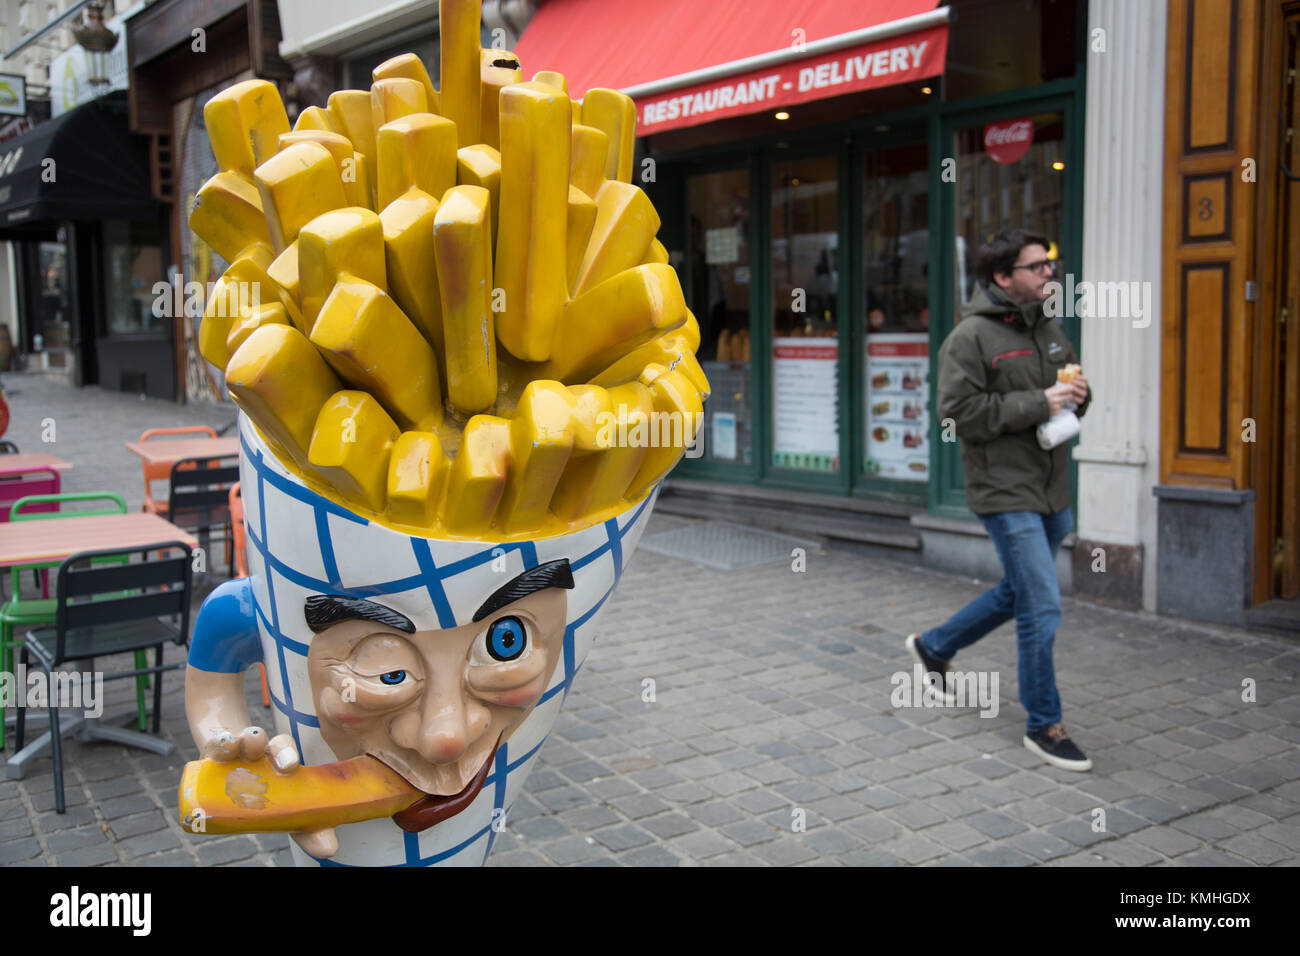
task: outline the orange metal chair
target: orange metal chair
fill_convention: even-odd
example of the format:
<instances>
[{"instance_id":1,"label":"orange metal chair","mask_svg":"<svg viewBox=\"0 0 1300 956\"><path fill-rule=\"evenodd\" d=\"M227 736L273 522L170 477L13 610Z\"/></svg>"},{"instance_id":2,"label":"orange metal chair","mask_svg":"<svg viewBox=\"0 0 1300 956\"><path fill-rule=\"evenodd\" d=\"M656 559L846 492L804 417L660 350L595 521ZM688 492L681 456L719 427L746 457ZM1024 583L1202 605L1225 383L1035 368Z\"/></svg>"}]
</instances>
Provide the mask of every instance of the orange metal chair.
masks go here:
<instances>
[{"instance_id":1,"label":"orange metal chair","mask_svg":"<svg viewBox=\"0 0 1300 956\"><path fill-rule=\"evenodd\" d=\"M151 488L151 481L169 481L171 473L171 465L166 463L153 465L147 462L142 462L145 493L145 498L142 510L165 516L168 510L168 501L153 499ZM197 425L148 429L138 438L141 442L160 436L201 435L215 439L219 437L214 429L209 426Z\"/></svg>"},{"instance_id":2,"label":"orange metal chair","mask_svg":"<svg viewBox=\"0 0 1300 956\"><path fill-rule=\"evenodd\" d=\"M248 577L248 572L245 549L246 545L246 533L243 518L242 496L240 489L240 483L236 482L230 489L229 498L229 509L234 541L234 558L237 577ZM264 663L260 665L263 705L269 708L271 704L265 666Z\"/></svg>"}]
</instances>

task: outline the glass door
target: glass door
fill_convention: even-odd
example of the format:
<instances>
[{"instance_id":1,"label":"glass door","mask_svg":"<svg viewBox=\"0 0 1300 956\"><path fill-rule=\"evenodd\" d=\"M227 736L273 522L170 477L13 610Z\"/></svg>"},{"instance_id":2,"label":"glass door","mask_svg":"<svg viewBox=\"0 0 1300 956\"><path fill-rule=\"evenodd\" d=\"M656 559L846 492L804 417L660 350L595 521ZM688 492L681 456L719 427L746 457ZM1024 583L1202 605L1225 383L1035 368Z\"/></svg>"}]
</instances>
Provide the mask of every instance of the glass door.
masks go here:
<instances>
[{"instance_id":1,"label":"glass door","mask_svg":"<svg viewBox=\"0 0 1300 956\"><path fill-rule=\"evenodd\" d=\"M861 158L861 299L858 309L861 401L859 427L860 468L855 485L909 499L922 499L930 474L929 400L930 346L930 200L926 142L872 149Z\"/></svg>"},{"instance_id":2,"label":"glass door","mask_svg":"<svg viewBox=\"0 0 1300 956\"><path fill-rule=\"evenodd\" d=\"M833 154L771 162L769 174L769 229L768 290L770 298L770 472L803 484L823 478L835 480L841 474L839 305L841 212L839 200L839 158Z\"/></svg>"},{"instance_id":3,"label":"glass door","mask_svg":"<svg viewBox=\"0 0 1300 956\"><path fill-rule=\"evenodd\" d=\"M712 388L711 395L704 408L705 418L701 438L696 441L701 465L716 473L749 477L755 458L751 367L750 316L751 312L750 169L746 166L691 174L686 179L687 233L684 291L688 305L700 325L700 344L697 356Z\"/></svg>"}]
</instances>

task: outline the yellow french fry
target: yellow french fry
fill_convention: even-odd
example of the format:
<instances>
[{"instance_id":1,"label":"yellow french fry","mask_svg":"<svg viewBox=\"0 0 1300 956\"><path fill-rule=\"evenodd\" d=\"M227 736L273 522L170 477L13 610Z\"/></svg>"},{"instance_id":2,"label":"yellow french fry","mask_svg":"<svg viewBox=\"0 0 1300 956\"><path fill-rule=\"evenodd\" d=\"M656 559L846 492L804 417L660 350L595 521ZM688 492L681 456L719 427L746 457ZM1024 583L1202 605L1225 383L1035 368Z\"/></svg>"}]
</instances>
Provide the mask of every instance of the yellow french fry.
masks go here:
<instances>
[{"instance_id":1,"label":"yellow french fry","mask_svg":"<svg viewBox=\"0 0 1300 956\"><path fill-rule=\"evenodd\" d=\"M702 423L702 404L698 391L680 371L670 371L663 366L651 364L643 371L640 382L649 388L653 397L654 411L650 425L649 447L640 467L629 484L625 497L634 502L667 474L680 458Z\"/></svg>"},{"instance_id":2,"label":"yellow french fry","mask_svg":"<svg viewBox=\"0 0 1300 956\"><path fill-rule=\"evenodd\" d=\"M631 182L635 143L636 113L635 105L629 96L616 90L601 88L594 88L587 91L583 99L583 124L600 129L608 135L609 145L605 170L605 178L626 183Z\"/></svg>"},{"instance_id":3,"label":"yellow french fry","mask_svg":"<svg viewBox=\"0 0 1300 956\"><path fill-rule=\"evenodd\" d=\"M370 157L375 156L375 131L371 93L367 90L340 90L331 94L328 100L328 111L338 130L352 142L356 150Z\"/></svg>"},{"instance_id":4,"label":"yellow french fry","mask_svg":"<svg viewBox=\"0 0 1300 956\"><path fill-rule=\"evenodd\" d=\"M565 257L571 115L567 95L540 84L520 83L503 88L500 98L501 159L500 230L496 243L495 282L504 294L504 309L498 316L498 336L503 346L517 358L530 362L548 359L556 325L567 298Z\"/></svg>"},{"instance_id":5,"label":"yellow french fry","mask_svg":"<svg viewBox=\"0 0 1300 956\"><path fill-rule=\"evenodd\" d=\"M350 140L341 134L319 129L307 129L284 134L279 139L281 150L297 143L306 142L315 142L327 149L337 165L346 206L368 206L370 199L364 176L359 177L355 150Z\"/></svg>"},{"instance_id":6,"label":"yellow french fry","mask_svg":"<svg viewBox=\"0 0 1300 956\"><path fill-rule=\"evenodd\" d=\"M687 312L675 271L669 265L637 265L605 281L567 304L557 331L551 359L542 370L543 377L574 383L587 382L629 351L685 323Z\"/></svg>"},{"instance_id":7,"label":"yellow french fry","mask_svg":"<svg viewBox=\"0 0 1300 956\"><path fill-rule=\"evenodd\" d=\"M214 284L206 302L204 315L200 323L198 339L200 352L206 360L224 371L229 362L231 353L227 343L231 328L250 314L255 303L251 301L260 294L228 269Z\"/></svg>"},{"instance_id":8,"label":"yellow french fry","mask_svg":"<svg viewBox=\"0 0 1300 956\"><path fill-rule=\"evenodd\" d=\"M595 197L596 217L573 288L575 297L609 278L644 261L648 249L660 225L660 219L648 197L640 187L609 179L600 188Z\"/></svg>"},{"instance_id":9,"label":"yellow french fry","mask_svg":"<svg viewBox=\"0 0 1300 956\"><path fill-rule=\"evenodd\" d=\"M248 80L229 87L210 99L204 107L204 122L217 164L223 170L251 176L256 168L278 150L278 136L290 129L285 109L275 85L265 80Z\"/></svg>"},{"instance_id":10,"label":"yellow french fry","mask_svg":"<svg viewBox=\"0 0 1300 956\"><path fill-rule=\"evenodd\" d=\"M666 248L657 238L652 240L643 259L644 264L655 263L667 264L671 261Z\"/></svg>"},{"instance_id":11,"label":"yellow french fry","mask_svg":"<svg viewBox=\"0 0 1300 956\"><path fill-rule=\"evenodd\" d=\"M343 272L319 312L310 339L341 379L354 388L367 391L376 397L404 430L433 430L441 423L443 414L439 376L434 350L386 292L376 285Z\"/></svg>"},{"instance_id":12,"label":"yellow french fry","mask_svg":"<svg viewBox=\"0 0 1300 956\"><path fill-rule=\"evenodd\" d=\"M321 214L344 206L346 202L338 167L328 149L316 142L304 142L289 146L260 165L254 174L274 249L278 254L297 238L300 228Z\"/></svg>"},{"instance_id":13,"label":"yellow french fry","mask_svg":"<svg viewBox=\"0 0 1300 956\"><path fill-rule=\"evenodd\" d=\"M572 151L570 173L570 183L590 197L595 197L605 180L606 161L609 149L609 138L603 131L590 126L578 124L572 127Z\"/></svg>"},{"instance_id":14,"label":"yellow french fry","mask_svg":"<svg viewBox=\"0 0 1300 956\"><path fill-rule=\"evenodd\" d=\"M591 384L608 388L623 383L637 380L646 366L650 364L659 364L668 368L682 371L705 399L710 392L710 386L690 344L688 335L680 327L640 346L618 359L609 367L591 379Z\"/></svg>"},{"instance_id":15,"label":"yellow french fry","mask_svg":"<svg viewBox=\"0 0 1300 956\"><path fill-rule=\"evenodd\" d=\"M449 472L442 512L442 524L450 533L472 537L480 536L490 527L505 487L511 449L509 420L487 415L476 415L466 423L462 438Z\"/></svg>"},{"instance_id":16,"label":"yellow french fry","mask_svg":"<svg viewBox=\"0 0 1300 956\"><path fill-rule=\"evenodd\" d=\"M377 131L386 123L415 113L429 113L427 96L421 81L402 77L391 77L377 80L371 86L372 106L372 122Z\"/></svg>"},{"instance_id":17,"label":"yellow french fry","mask_svg":"<svg viewBox=\"0 0 1300 956\"><path fill-rule=\"evenodd\" d=\"M566 228L566 284L571 287L577 276L596 220L597 210L595 202L575 186L570 185L568 198Z\"/></svg>"},{"instance_id":18,"label":"yellow french fry","mask_svg":"<svg viewBox=\"0 0 1300 956\"><path fill-rule=\"evenodd\" d=\"M481 94L480 63L480 32L481 0L439 0L440 66L440 88L442 115L456 124L457 138L461 144L468 145L480 142Z\"/></svg>"},{"instance_id":19,"label":"yellow french fry","mask_svg":"<svg viewBox=\"0 0 1300 956\"><path fill-rule=\"evenodd\" d=\"M343 761L299 767L290 774L281 773L265 755L254 761L219 761L208 758L186 762L178 794L179 817L183 827L208 834L314 831L337 825L391 817L424 796L397 772L366 753ZM265 790L265 801L247 799L248 782Z\"/></svg>"},{"instance_id":20,"label":"yellow french fry","mask_svg":"<svg viewBox=\"0 0 1300 956\"><path fill-rule=\"evenodd\" d=\"M579 410L583 408L586 388L604 394L598 401L597 429L590 447L577 445L552 499L552 512L568 522L617 504L648 452L648 443L637 437L647 435L653 406L651 391L639 382L631 382L611 389L596 389L592 386L571 386L569 390L579 397Z\"/></svg>"},{"instance_id":21,"label":"yellow french fry","mask_svg":"<svg viewBox=\"0 0 1300 956\"><path fill-rule=\"evenodd\" d=\"M279 302L268 302L256 306L246 315L233 323L227 338L226 349L232 355L256 329L268 325L290 325L285 309Z\"/></svg>"},{"instance_id":22,"label":"yellow french fry","mask_svg":"<svg viewBox=\"0 0 1300 956\"><path fill-rule=\"evenodd\" d=\"M343 134L328 110L314 106L309 106L301 111L293 127L293 131L304 131L317 130Z\"/></svg>"},{"instance_id":23,"label":"yellow french fry","mask_svg":"<svg viewBox=\"0 0 1300 956\"><path fill-rule=\"evenodd\" d=\"M424 64L415 53L406 53L390 58L372 70L372 80L377 81L393 78L405 78L418 81L424 88L426 97L427 111L440 114L440 98Z\"/></svg>"},{"instance_id":24,"label":"yellow french fry","mask_svg":"<svg viewBox=\"0 0 1300 956\"><path fill-rule=\"evenodd\" d=\"M400 433L392 419L375 398L362 391L340 390L324 402L314 427L308 455L309 463L336 489L348 497L360 501L373 511L385 511L389 468L389 456Z\"/></svg>"},{"instance_id":25,"label":"yellow french fry","mask_svg":"<svg viewBox=\"0 0 1300 956\"><path fill-rule=\"evenodd\" d=\"M392 298L435 350L440 359L445 355L443 344L443 323L437 270L435 266L434 225L439 203L425 191L412 188L387 205L380 214L384 240L387 287Z\"/></svg>"},{"instance_id":26,"label":"yellow french fry","mask_svg":"<svg viewBox=\"0 0 1300 956\"><path fill-rule=\"evenodd\" d=\"M468 185L477 186L487 189L490 195L491 217L491 233L494 245L498 238L500 184L501 164L499 151L486 143L461 147L457 153L457 185Z\"/></svg>"},{"instance_id":27,"label":"yellow french fry","mask_svg":"<svg viewBox=\"0 0 1300 956\"><path fill-rule=\"evenodd\" d=\"M537 83L551 87L563 93L568 94L566 75L555 71L547 70L543 70L534 74L531 81Z\"/></svg>"},{"instance_id":28,"label":"yellow french fry","mask_svg":"<svg viewBox=\"0 0 1300 956\"><path fill-rule=\"evenodd\" d=\"M377 213L362 207L349 207L330 212L311 221L300 231L298 245L299 281L301 309L306 333L309 334L324 303L341 273L347 272L380 288L386 288L386 271L382 223Z\"/></svg>"},{"instance_id":29,"label":"yellow french fry","mask_svg":"<svg viewBox=\"0 0 1300 956\"><path fill-rule=\"evenodd\" d=\"M500 90L506 86L522 81L522 75L518 59L511 51L484 48L480 52L481 105L480 118L480 141L494 149L499 148L500 139L498 122Z\"/></svg>"},{"instance_id":30,"label":"yellow french fry","mask_svg":"<svg viewBox=\"0 0 1300 956\"><path fill-rule=\"evenodd\" d=\"M298 243L295 239L271 263L267 268L268 277L280 291L279 297L295 327L305 334L309 334L310 330L306 325L301 308L298 254Z\"/></svg>"},{"instance_id":31,"label":"yellow french fry","mask_svg":"<svg viewBox=\"0 0 1300 956\"><path fill-rule=\"evenodd\" d=\"M390 453L387 481L387 512L390 518L397 522L421 528L431 528L436 521L443 487L449 471L449 465L436 432L409 431L401 433Z\"/></svg>"},{"instance_id":32,"label":"yellow french fry","mask_svg":"<svg viewBox=\"0 0 1300 956\"><path fill-rule=\"evenodd\" d=\"M455 185L457 169L457 133L455 125L446 118L429 113L415 113L384 124L377 132L377 179L378 201L381 209L412 187L421 189L439 201L445 191Z\"/></svg>"},{"instance_id":33,"label":"yellow french fry","mask_svg":"<svg viewBox=\"0 0 1300 956\"><path fill-rule=\"evenodd\" d=\"M492 247L488 190L475 186L457 186L447 191L435 217L433 230L444 335L447 396L453 407L466 415L489 410L497 399L498 380L494 315L491 310Z\"/></svg>"},{"instance_id":34,"label":"yellow french fry","mask_svg":"<svg viewBox=\"0 0 1300 956\"><path fill-rule=\"evenodd\" d=\"M525 388L510 423L511 435L510 467L501 500L497 522L508 533L539 526L547 512L552 496L572 452L574 441L573 413L576 400L560 382L531 381Z\"/></svg>"},{"instance_id":35,"label":"yellow french fry","mask_svg":"<svg viewBox=\"0 0 1300 956\"><path fill-rule=\"evenodd\" d=\"M189 220L190 228L224 259L232 262L251 246L260 242L271 247L271 239L257 186L250 177L234 172L219 172L208 180L200 189L195 198Z\"/></svg>"},{"instance_id":36,"label":"yellow french fry","mask_svg":"<svg viewBox=\"0 0 1300 956\"><path fill-rule=\"evenodd\" d=\"M232 356L226 370L226 384L232 398L274 445L275 450L285 452L290 460L308 469L307 452L319 410L327 399L342 388L342 384L315 347L294 327L283 325L269 325L255 330Z\"/></svg>"}]
</instances>

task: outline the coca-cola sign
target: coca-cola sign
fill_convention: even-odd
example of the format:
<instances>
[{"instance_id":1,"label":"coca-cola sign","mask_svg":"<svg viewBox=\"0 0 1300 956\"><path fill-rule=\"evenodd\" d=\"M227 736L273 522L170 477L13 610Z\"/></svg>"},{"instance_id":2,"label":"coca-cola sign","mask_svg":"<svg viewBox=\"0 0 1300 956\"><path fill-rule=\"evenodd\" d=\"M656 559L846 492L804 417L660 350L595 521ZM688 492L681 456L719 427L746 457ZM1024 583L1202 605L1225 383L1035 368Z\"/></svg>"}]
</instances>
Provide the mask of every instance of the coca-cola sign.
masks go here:
<instances>
[{"instance_id":1,"label":"coca-cola sign","mask_svg":"<svg viewBox=\"0 0 1300 956\"><path fill-rule=\"evenodd\" d=\"M984 130L984 147L986 151L995 162L1002 164L1014 163L1023 157L1033 142L1034 126L1032 119L1020 118L988 124Z\"/></svg>"}]
</instances>

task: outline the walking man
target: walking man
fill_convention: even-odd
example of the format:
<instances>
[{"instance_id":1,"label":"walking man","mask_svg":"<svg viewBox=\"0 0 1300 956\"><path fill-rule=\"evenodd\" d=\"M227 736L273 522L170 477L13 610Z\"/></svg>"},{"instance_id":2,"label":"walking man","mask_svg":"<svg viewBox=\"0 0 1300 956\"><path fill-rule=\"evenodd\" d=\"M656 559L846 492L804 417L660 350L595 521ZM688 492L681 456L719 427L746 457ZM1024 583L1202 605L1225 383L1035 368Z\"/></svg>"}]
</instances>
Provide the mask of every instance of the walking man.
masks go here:
<instances>
[{"instance_id":1,"label":"walking man","mask_svg":"<svg viewBox=\"0 0 1300 956\"><path fill-rule=\"evenodd\" d=\"M1016 619L1019 696L1028 715L1024 746L1052 765L1077 772L1091 770L1091 762L1065 733L1053 665L1053 642L1062 611L1054 558L1061 541L1072 530L1068 441L1049 451L1039 446L1035 430L1070 402L1077 403L1076 414L1082 417L1092 397L1086 379L1079 373L1071 383L1058 383L1057 372L1078 359L1058 322L1042 312L1055 265L1048 258L1049 239L1017 229L1000 233L981 249L978 262L980 286L939 352L938 409L941 422L950 418L960 439L968 505L986 527L1004 569L1004 578L937 628L907 637L906 647L924 667L934 691L950 704L956 701L946 679L953 656L1011 618Z\"/></svg>"}]
</instances>

